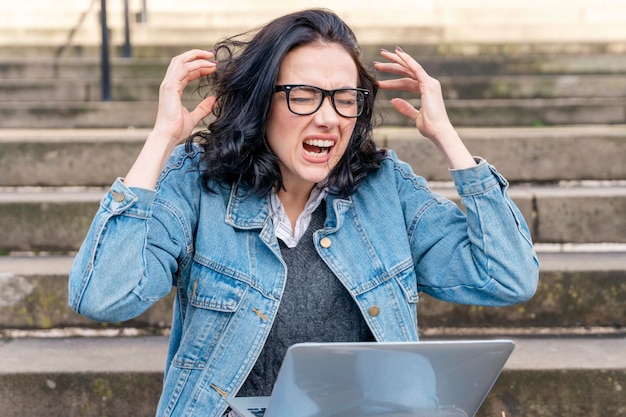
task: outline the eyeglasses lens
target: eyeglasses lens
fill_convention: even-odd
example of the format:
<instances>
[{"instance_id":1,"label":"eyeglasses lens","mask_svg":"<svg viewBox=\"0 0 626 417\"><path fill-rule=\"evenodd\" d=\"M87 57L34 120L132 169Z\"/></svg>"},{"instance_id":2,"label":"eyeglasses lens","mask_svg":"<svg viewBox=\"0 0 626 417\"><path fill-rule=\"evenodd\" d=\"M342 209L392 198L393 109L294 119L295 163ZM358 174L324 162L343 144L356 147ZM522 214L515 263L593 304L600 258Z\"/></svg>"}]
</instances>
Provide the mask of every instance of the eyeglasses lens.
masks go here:
<instances>
[{"instance_id":1,"label":"eyeglasses lens","mask_svg":"<svg viewBox=\"0 0 626 417\"><path fill-rule=\"evenodd\" d=\"M289 93L288 103L291 111L297 114L306 115L311 114L319 109L325 96L320 90L304 86L299 86L291 89ZM331 93L331 96L335 110L341 115L345 117L357 117L361 112L363 108L364 98L363 92L353 89L339 89Z\"/></svg>"}]
</instances>

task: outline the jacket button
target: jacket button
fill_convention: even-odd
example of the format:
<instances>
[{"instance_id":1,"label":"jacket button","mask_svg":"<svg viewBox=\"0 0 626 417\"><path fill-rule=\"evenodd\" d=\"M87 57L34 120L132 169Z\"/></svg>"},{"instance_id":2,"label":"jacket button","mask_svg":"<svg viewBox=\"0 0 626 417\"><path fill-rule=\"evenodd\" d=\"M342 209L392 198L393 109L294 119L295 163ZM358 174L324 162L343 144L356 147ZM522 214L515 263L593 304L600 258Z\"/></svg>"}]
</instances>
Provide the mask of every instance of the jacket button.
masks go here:
<instances>
[{"instance_id":1,"label":"jacket button","mask_svg":"<svg viewBox=\"0 0 626 417\"><path fill-rule=\"evenodd\" d=\"M109 192L112 194L114 202L123 202L125 201L125 197L124 193L119 193L112 190Z\"/></svg>"},{"instance_id":2,"label":"jacket button","mask_svg":"<svg viewBox=\"0 0 626 417\"><path fill-rule=\"evenodd\" d=\"M370 316L375 317L377 317L378 316L380 312L380 308L377 306L375 305L369 308L369 312Z\"/></svg>"},{"instance_id":3,"label":"jacket button","mask_svg":"<svg viewBox=\"0 0 626 417\"><path fill-rule=\"evenodd\" d=\"M332 245L332 242L330 238L326 237L325 237L320 240L320 244L323 248L327 249L328 248Z\"/></svg>"}]
</instances>

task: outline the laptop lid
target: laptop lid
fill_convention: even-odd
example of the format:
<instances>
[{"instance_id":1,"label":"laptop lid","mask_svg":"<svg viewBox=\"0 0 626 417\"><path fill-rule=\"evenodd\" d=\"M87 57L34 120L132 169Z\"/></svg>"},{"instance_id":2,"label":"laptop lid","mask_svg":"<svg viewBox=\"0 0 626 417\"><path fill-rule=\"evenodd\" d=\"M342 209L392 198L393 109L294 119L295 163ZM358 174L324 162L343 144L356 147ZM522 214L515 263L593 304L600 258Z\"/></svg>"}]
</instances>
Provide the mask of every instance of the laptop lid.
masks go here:
<instances>
[{"instance_id":1,"label":"laptop lid","mask_svg":"<svg viewBox=\"0 0 626 417\"><path fill-rule=\"evenodd\" d=\"M495 382L514 347L514 343L509 340L488 340L484 341L452 341L349 343L307 343L294 345L289 348L282 365L267 406L265 417L329 417L370 416L405 417L413 416L462 417L474 417Z\"/></svg>"}]
</instances>

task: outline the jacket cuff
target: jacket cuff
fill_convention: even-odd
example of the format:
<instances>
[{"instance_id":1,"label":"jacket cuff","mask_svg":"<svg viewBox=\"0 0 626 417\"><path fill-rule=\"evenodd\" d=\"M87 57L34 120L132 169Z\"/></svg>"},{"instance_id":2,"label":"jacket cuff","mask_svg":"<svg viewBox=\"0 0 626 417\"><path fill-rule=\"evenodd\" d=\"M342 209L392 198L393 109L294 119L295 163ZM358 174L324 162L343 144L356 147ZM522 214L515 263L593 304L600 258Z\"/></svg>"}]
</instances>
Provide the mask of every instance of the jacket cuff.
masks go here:
<instances>
[{"instance_id":1,"label":"jacket cuff","mask_svg":"<svg viewBox=\"0 0 626 417\"><path fill-rule=\"evenodd\" d=\"M156 192L152 190L126 186L123 182L121 178L117 178L101 201L101 207L115 215L123 214L143 218L149 218L152 214L152 205L154 201Z\"/></svg>"},{"instance_id":2,"label":"jacket cuff","mask_svg":"<svg viewBox=\"0 0 626 417\"><path fill-rule=\"evenodd\" d=\"M451 169L450 172L453 178L457 191L460 196L464 196L483 193L491 190L497 187L503 189L508 188L508 182L497 170L484 159L480 157L474 157L478 165L473 167L462 169Z\"/></svg>"}]
</instances>

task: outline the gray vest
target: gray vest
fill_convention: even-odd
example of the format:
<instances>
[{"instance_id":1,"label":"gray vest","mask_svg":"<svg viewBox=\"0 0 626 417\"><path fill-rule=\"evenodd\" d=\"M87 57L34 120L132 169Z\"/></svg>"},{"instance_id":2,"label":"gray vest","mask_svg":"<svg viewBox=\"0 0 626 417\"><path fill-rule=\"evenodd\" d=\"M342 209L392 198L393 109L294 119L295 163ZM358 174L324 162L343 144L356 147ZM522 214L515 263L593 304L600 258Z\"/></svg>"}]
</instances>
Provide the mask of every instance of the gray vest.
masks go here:
<instances>
[{"instance_id":1,"label":"gray vest","mask_svg":"<svg viewBox=\"0 0 626 417\"><path fill-rule=\"evenodd\" d=\"M312 236L315 231L323 228L326 215L325 204L323 201L312 215L311 222L306 232L296 247L291 249L280 241L282 257L287 266L287 282L275 321L262 351L250 374L237 395L242 396L269 396L287 348L293 344L301 342L341 342L374 341L373 336L355 303L348 292L316 252Z\"/></svg>"}]
</instances>

